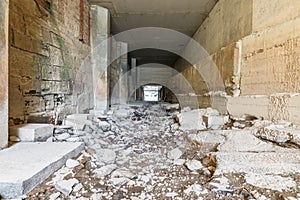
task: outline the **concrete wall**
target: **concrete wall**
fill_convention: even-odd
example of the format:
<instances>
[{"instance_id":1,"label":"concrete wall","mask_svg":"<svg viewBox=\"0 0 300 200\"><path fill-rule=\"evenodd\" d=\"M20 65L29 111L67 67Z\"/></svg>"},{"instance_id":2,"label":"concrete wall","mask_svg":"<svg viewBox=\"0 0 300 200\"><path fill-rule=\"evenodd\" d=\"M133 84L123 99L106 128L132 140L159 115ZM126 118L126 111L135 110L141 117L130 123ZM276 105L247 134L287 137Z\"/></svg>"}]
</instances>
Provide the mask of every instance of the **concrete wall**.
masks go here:
<instances>
[{"instance_id":1,"label":"concrete wall","mask_svg":"<svg viewBox=\"0 0 300 200\"><path fill-rule=\"evenodd\" d=\"M7 0L3 0L1 1L0 2L0 149L4 148L7 146L8 140L8 13L9 1Z\"/></svg>"},{"instance_id":2,"label":"concrete wall","mask_svg":"<svg viewBox=\"0 0 300 200\"><path fill-rule=\"evenodd\" d=\"M214 76L205 77L215 83L220 77L223 81L227 94L232 94L233 87L235 84L232 79L238 70L239 62L239 46L236 42L245 36L251 34L252 28L252 0L220 0L212 10L208 17L200 27L193 37L193 39L199 43L206 51L207 55L211 56L212 61L210 64L214 63L217 68L218 74L214 72ZM210 74L205 72L201 76L193 66L182 59L179 59L176 63L174 67L181 72L192 85L198 98L200 107L206 107L211 106L211 97L206 93L210 92L205 81L202 76L206 74ZM217 97L217 104L221 105L224 107L219 109L226 113L225 104L225 99ZM206 64L207 59L199 60L198 63L192 63L196 66L203 67L203 66L210 70ZM187 48L185 51L189 54L195 54L196 52ZM201 55L198 57L206 57L206 55ZM186 89L182 88L182 92Z\"/></svg>"},{"instance_id":3,"label":"concrete wall","mask_svg":"<svg viewBox=\"0 0 300 200\"><path fill-rule=\"evenodd\" d=\"M248 114L274 120L287 120L295 123L300 124L299 115L300 105L298 100L300 91L300 50L299 46L300 42L300 2L296 0L289 0L285 1L275 0L253 0L253 17L252 34L242 38L243 47L242 56L241 85L241 97L229 99L229 112L235 116L242 116L242 110Z\"/></svg>"},{"instance_id":4,"label":"concrete wall","mask_svg":"<svg viewBox=\"0 0 300 200\"><path fill-rule=\"evenodd\" d=\"M93 107L92 86L92 78L92 71L89 62L90 49L89 34L90 27L89 16L89 4L87 0L60 1L60 0L47 1L24 0L21 2L18 0L10 0L10 16L9 20L10 28L9 83L9 108L11 123L16 124L26 122L29 115L42 116L63 117L65 114L77 112L84 113L89 111Z\"/></svg>"}]
</instances>

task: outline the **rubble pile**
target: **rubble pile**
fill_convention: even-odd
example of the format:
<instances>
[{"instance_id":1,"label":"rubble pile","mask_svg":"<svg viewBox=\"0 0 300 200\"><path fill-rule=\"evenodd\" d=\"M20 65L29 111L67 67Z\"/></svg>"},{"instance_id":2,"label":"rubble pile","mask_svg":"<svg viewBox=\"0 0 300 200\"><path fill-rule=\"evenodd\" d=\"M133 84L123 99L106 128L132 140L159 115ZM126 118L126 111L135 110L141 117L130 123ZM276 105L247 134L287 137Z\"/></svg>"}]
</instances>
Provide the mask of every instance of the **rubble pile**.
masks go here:
<instances>
[{"instance_id":1,"label":"rubble pile","mask_svg":"<svg viewBox=\"0 0 300 200\"><path fill-rule=\"evenodd\" d=\"M274 174L252 173L253 166L248 164L251 156L257 156L266 151L292 153L284 151L285 148L260 140L253 130L259 130L257 126L237 128L232 129L225 123L229 122L228 116L222 116L212 109L204 109L194 110L186 109L180 113L178 105L152 104L137 104L139 105L116 106L106 115L95 117L90 117L89 123L84 125L80 131L68 126L55 128L53 137L49 138L47 142L80 141L85 143L86 148L77 158L69 159L64 167L59 170L37 188L28 194L29 199L95 199L129 199L134 200L145 199L237 199L300 198L300 175L295 173L289 177L281 173ZM293 162L293 167L289 168L273 167L274 170L293 169L299 165ZM277 187L267 184L273 180L278 182ZM216 124L207 123L210 120L215 120ZM194 118L190 124L187 119ZM198 119L199 124L193 124ZM267 187L262 181L266 180ZM242 143L237 142L242 139ZM293 153L297 152L294 148Z\"/></svg>"}]
</instances>

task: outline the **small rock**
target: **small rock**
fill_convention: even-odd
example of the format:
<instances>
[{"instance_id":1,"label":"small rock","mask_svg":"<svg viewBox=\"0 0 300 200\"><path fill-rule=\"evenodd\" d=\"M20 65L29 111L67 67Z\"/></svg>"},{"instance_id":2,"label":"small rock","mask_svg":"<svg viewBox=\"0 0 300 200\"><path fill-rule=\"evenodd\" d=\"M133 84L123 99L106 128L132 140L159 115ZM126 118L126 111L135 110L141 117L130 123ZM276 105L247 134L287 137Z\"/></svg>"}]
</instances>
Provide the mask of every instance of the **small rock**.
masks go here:
<instances>
[{"instance_id":1,"label":"small rock","mask_svg":"<svg viewBox=\"0 0 300 200\"><path fill-rule=\"evenodd\" d=\"M176 165L182 165L186 162L185 161L184 159L176 159L178 160L174 160L173 164Z\"/></svg>"},{"instance_id":2,"label":"small rock","mask_svg":"<svg viewBox=\"0 0 300 200\"><path fill-rule=\"evenodd\" d=\"M67 138L66 141L69 142L79 142L81 139L78 137L69 137L71 138Z\"/></svg>"},{"instance_id":3,"label":"small rock","mask_svg":"<svg viewBox=\"0 0 300 200\"><path fill-rule=\"evenodd\" d=\"M77 161L72 159L68 159L66 163L66 167L71 168L73 168L81 164Z\"/></svg>"},{"instance_id":4,"label":"small rock","mask_svg":"<svg viewBox=\"0 0 300 200\"><path fill-rule=\"evenodd\" d=\"M69 196L71 193L73 189L73 186L78 183L80 182L77 179L73 178L68 180L63 180L59 181L55 184L55 188L66 196Z\"/></svg>"},{"instance_id":5,"label":"small rock","mask_svg":"<svg viewBox=\"0 0 300 200\"><path fill-rule=\"evenodd\" d=\"M75 186L73 190L75 192L77 192L83 188L83 185L80 183L76 185Z\"/></svg>"},{"instance_id":6,"label":"small rock","mask_svg":"<svg viewBox=\"0 0 300 200\"><path fill-rule=\"evenodd\" d=\"M201 162L197 160L189 160L185 162L186 167L191 171L199 170L199 169L203 168L203 166Z\"/></svg>"},{"instance_id":7,"label":"small rock","mask_svg":"<svg viewBox=\"0 0 300 200\"><path fill-rule=\"evenodd\" d=\"M100 178L110 174L111 172L117 168L117 165L113 164L109 165L107 165L95 170L94 171L96 177Z\"/></svg>"},{"instance_id":8,"label":"small rock","mask_svg":"<svg viewBox=\"0 0 300 200\"><path fill-rule=\"evenodd\" d=\"M63 133L61 134L56 136L56 139L59 140L63 141L64 140L68 139L70 136L71 135L67 133Z\"/></svg>"},{"instance_id":9,"label":"small rock","mask_svg":"<svg viewBox=\"0 0 300 200\"><path fill-rule=\"evenodd\" d=\"M182 151L178 148L176 148L168 152L167 157L172 160L176 160L180 158L182 155Z\"/></svg>"},{"instance_id":10,"label":"small rock","mask_svg":"<svg viewBox=\"0 0 300 200\"><path fill-rule=\"evenodd\" d=\"M111 126L108 122L104 121L100 121L99 123L99 127L104 131L109 131L111 127Z\"/></svg>"},{"instance_id":11,"label":"small rock","mask_svg":"<svg viewBox=\"0 0 300 200\"><path fill-rule=\"evenodd\" d=\"M111 174L111 177L125 177L130 179L134 177L134 174L133 174L128 170L125 168L121 168L116 170Z\"/></svg>"},{"instance_id":12,"label":"small rock","mask_svg":"<svg viewBox=\"0 0 300 200\"><path fill-rule=\"evenodd\" d=\"M55 200L62 194L59 192L57 192L55 193L51 195L50 194L49 200Z\"/></svg>"},{"instance_id":13,"label":"small rock","mask_svg":"<svg viewBox=\"0 0 300 200\"><path fill-rule=\"evenodd\" d=\"M166 194L166 197L170 197L173 198L179 195L177 194L179 193L174 192L170 192Z\"/></svg>"},{"instance_id":14,"label":"small rock","mask_svg":"<svg viewBox=\"0 0 300 200\"><path fill-rule=\"evenodd\" d=\"M193 192L197 195L200 195L203 190L202 186L198 184L192 184L194 185L190 185L184 192L184 193L189 194L192 192Z\"/></svg>"}]
</instances>

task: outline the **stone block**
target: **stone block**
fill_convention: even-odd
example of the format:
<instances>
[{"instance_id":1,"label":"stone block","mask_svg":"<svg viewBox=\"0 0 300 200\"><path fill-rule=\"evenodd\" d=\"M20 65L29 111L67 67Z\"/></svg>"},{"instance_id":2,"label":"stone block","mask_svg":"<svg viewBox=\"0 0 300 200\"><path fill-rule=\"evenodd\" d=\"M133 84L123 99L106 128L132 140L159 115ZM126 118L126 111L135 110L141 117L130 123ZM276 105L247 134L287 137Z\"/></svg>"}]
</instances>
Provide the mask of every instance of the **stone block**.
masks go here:
<instances>
[{"instance_id":1,"label":"stone block","mask_svg":"<svg viewBox=\"0 0 300 200\"><path fill-rule=\"evenodd\" d=\"M77 156L84 148L83 143L19 143L0 152L0 169L6 169L4 170L0 170L0 196L3 198L18 198L27 193L50 176L54 172L64 165L67 159Z\"/></svg>"},{"instance_id":2,"label":"stone block","mask_svg":"<svg viewBox=\"0 0 300 200\"><path fill-rule=\"evenodd\" d=\"M79 130L83 130L84 126L87 125L92 125L92 121L88 120L89 114L75 114L71 115L67 116L67 117L64 122L64 124L68 126L72 126L74 129Z\"/></svg>"},{"instance_id":3,"label":"stone block","mask_svg":"<svg viewBox=\"0 0 300 200\"><path fill-rule=\"evenodd\" d=\"M15 136L19 137L21 141L27 142L42 141L47 141L45 140L53 135L53 126L50 124L21 124L23 125L13 126L9 128L9 132L11 136Z\"/></svg>"},{"instance_id":4,"label":"stone block","mask_svg":"<svg viewBox=\"0 0 300 200\"><path fill-rule=\"evenodd\" d=\"M216 129L218 129L224 126L229 120L229 116L217 115L204 115L203 118L204 123L205 123L207 128Z\"/></svg>"}]
</instances>

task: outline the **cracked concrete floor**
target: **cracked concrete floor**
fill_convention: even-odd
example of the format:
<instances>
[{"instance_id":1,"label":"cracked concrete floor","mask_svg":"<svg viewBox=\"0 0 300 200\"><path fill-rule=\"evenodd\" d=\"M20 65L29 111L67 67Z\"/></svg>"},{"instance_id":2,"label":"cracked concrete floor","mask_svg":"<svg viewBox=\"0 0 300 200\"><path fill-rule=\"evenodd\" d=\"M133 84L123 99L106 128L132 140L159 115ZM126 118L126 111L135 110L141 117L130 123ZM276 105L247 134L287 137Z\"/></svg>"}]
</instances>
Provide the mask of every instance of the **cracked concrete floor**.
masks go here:
<instances>
[{"instance_id":1,"label":"cracked concrete floor","mask_svg":"<svg viewBox=\"0 0 300 200\"><path fill-rule=\"evenodd\" d=\"M26 199L150 199L285 199L300 199L300 161L297 148L284 148L272 143L263 141L255 137L253 133L257 127L251 127L241 130L226 130L182 131L176 120L177 111L171 112L158 105L141 105L141 106L117 108L101 121L93 118L91 125L85 126L84 131L77 132L69 129L57 130L53 139L56 143L67 138L57 137L68 132L70 137L77 137L86 144L86 149L78 157L68 161L65 166L60 169L43 183L27 195ZM282 162L277 162L281 157L288 155ZM232 129L225 126L224 129ZM272 154L269 159L268 154ZM257 163L253 158L257 158Z\"/></svg>"}]
</instances>

